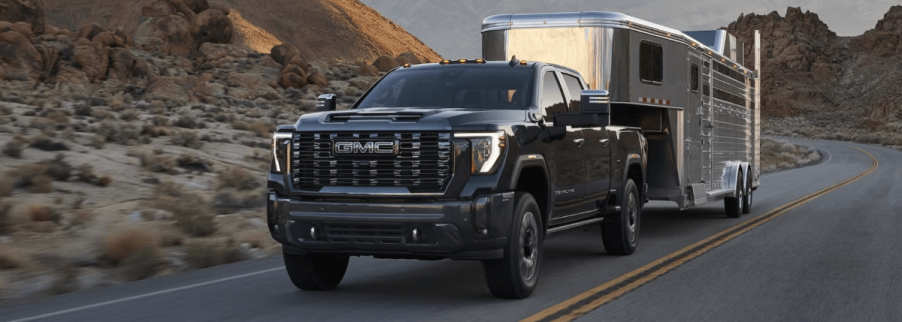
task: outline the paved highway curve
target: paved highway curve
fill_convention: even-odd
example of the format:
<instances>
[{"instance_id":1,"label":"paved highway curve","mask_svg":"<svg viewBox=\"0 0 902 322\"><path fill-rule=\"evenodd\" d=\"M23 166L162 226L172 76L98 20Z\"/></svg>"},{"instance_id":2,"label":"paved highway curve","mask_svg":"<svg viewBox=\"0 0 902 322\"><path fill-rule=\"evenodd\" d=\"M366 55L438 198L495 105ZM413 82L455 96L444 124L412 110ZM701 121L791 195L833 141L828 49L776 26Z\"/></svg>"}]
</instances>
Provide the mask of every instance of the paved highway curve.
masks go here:
<instances>
[{"instance_id":1,"label":"paved highway curve","mask_svg":"<svg viewBox=\"0 0 902 322\"><path fill-rule=\"evenodd\" d=\"M902 235L896 231L902 227L902 152L878 147L841 142L792 139L794 143L817 147L826 157L817 165L764 175L761 188L756 192L752 214L736 219L725 218L721 203L680 211L668 203L651 203L644 209L640 245L636 253L625 257L606 255L596 228L559 235L548 240L539 287L530 298L514 301L493 298L486 287L479 262L379 260L368 258L353 258L344 281L334 292L300 292L292 286L277 257L251 261L48 298L32 303L14 305L0 310L0 321L55 321L262 320L357 321L383 320L400 321L488 321L533 319L593 321L802 320L902 320L902 251ZM647 283L619 283L636 286L621 290L619 297L609 297L602 306L569 305L578 302L574 297L593 293L593 289L627 275L743 223L750 229L662 273L648 274ZM844 186L823 193L818 197L789 210L782 206L845 182ZM557 305L571 308L566 312L551 309ZM845 181L872 170L854 181Z\"/></svg>"}]
</instances>

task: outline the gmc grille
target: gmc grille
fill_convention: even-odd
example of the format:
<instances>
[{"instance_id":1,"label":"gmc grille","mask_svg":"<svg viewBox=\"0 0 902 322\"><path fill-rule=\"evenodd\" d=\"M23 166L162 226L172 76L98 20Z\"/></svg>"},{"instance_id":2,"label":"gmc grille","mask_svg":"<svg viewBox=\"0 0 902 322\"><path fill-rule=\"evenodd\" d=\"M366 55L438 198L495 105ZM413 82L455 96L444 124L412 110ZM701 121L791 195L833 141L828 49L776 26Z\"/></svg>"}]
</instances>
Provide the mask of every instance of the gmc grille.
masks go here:
<instances>
[{"instance_id":1,"label":"gmc grille","mask_svg":"<svg viewBox=\"0 0 902 322\"><path fill-rule=\"evenodd\" d=\"M291 172L295 189L319 191L323 186L367 186L406 187L412 192L442 192L452 175L451 133L377 132L299 132L294 135L291 153ZM358 148L368 142L396 142L396 153L367 153ZM356 148L338 149L353 152L336 153L335 142L360 143Z\"/></svg>"}]
</instances>

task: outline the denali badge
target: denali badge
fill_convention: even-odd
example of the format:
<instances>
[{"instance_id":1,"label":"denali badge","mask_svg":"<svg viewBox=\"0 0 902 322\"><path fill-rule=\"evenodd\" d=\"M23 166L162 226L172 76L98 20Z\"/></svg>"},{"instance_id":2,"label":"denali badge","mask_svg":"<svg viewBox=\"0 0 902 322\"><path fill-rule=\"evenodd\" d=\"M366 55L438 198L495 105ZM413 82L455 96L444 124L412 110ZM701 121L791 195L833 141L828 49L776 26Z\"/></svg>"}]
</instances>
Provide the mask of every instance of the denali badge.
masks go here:
<instances>
[{"instance_id":1,"label":"denali badge","mask_svg":"<svg viewBox=\"0 0 902 322\"><path fill-rule=\"evenodd\" d=\"M385 142L378 142L371 141L367 142L334 142L334 153L339 154L395 154L396 142L391 141Z\"/></svg>"}]
</instances>

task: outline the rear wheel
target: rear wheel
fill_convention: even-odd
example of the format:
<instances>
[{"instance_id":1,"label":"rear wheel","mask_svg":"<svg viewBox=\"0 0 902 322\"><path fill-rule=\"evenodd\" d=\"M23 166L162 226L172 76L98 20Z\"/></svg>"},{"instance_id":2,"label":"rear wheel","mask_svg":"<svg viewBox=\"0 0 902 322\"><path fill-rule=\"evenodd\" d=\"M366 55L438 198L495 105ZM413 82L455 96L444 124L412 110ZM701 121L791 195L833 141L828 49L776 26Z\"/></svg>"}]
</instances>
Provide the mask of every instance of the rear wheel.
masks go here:
<instances>
[{"instance_id":1,"label":"rear wheel","mask_svg":"<svg viewBox=\"0 0 902 322\"><path fill-rule=\"evenodd\" d=\"M500 298L520 299L528 297L536 287L540 270L542 257L542 246L544 238L544 232L541 227L541 218L538 206L533 197L529 193L516 192L514 220L509 242L502 259L484 261L483 264L489 288L493 295Z\"/></svg>"},{"instance_id":2,"label":"rear wheel","mask_svg":"<svg viewBox=\"0 0 902 322\"><path fill-rule=\"evenodd\" d=\"M283 253L284 264L291 280L296 287L303 290L330 290L335 288L342 280L348 266L349 260L349 255L333 254L314 254L300 255Z\"/></svg>"},{"instance_id":3,"label":"rear wheel","mask_svg":"<svg viewBox=\"0 0 902 322\"><path fill-rule=\"evenodd\" d=\"M633 253L637 247L640 224L641 212L641 208L639 200L638 188L632 179L628 179L623 190L625 194L621 201L621 210L619 223L602 225L602 238L605 249L609 254L624 255L628 255Z\"/></svg>"},{"instance_id":4,"label":"rear wheel","mask_svg":"<svg viewBox=\"0 0 902 322\"><path fill-rule=\"evenodd\" d=\"M724 198L724 202L725 210L727 217L732 218L736 218L740 217L743 212L743 207L745 203L744 198L744 189L745 184L744 177L741 170L738 175L736 186L736 197L730 197Z\"/></svg>"},{"instance_id":5,"label":"rear wheel","mask_svg":"<svg viewBox=\"0 0 902 322\"><path fill-rule=\"evenodd\" d=\"M743 200L742 210L742 214L749 214L751 210L752 206L753 196L754 190L753 192L751 181L751 175L748 175L745 187L745 194Z\"/></svg>"}]
</instances>

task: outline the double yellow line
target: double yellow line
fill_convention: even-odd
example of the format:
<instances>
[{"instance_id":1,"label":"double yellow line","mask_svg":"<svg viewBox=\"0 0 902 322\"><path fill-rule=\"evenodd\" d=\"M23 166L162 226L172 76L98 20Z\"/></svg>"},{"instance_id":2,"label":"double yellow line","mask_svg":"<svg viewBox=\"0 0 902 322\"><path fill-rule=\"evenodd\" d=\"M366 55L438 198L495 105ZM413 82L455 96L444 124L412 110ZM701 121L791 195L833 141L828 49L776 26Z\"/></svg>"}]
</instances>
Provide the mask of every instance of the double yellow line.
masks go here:
<instances>
[{"instance_id":1,"label":"double yellow line","mask_svg":"<svg viewBox=\"0 0 902 322\"><path fill-rule=\"evenodd\" d=\"M867 170L851 178L770 211L677 251L655 261L587 291L527 318L521 321L572 321L605 304L643 285L656 278L750 230L763 224L800 206L860 179L876 170L879 164L878 160L871 154L859 148L849 147L867 155L872 159L873 165Z\"/></svg>"}]
</instances>

